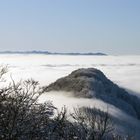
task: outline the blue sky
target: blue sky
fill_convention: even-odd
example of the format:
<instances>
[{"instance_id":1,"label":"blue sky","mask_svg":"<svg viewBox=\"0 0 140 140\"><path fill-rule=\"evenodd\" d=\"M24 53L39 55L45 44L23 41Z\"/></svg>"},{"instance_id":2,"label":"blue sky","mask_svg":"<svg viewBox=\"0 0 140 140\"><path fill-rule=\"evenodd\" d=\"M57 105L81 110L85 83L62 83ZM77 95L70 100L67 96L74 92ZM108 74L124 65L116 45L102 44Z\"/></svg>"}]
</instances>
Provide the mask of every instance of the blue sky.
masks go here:
<instances>
[{"instance_id":1,"label":"blue sky","mask_svg":"<svg viewBox=\"0 0 140 140\"><path fill-rule=\"evenodd\" d=\"M9 50L13 51L16 50L24 51L25 50L46 50L54 52L104 52L110 54L140 54L140 0L0 0L0 51Z\"/></svg>"}]
</instances>

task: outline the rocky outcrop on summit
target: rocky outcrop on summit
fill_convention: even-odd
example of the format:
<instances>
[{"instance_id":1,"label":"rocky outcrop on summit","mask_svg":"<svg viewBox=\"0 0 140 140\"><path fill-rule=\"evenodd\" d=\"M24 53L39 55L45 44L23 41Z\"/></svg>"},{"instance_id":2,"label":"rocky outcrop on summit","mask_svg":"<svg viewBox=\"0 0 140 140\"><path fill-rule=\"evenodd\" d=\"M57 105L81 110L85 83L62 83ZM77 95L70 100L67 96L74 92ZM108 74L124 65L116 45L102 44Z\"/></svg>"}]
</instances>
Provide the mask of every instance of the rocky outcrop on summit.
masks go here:
<instances>
[{"instance_id":1,"label":"rocky outcrop on summit","mask_svg":"<svg viewBox=\"0 0 140 140\"><path fill-rule=\"evenodd\" d=\"M129 114L139 119L140 119L140 99L137 97L128 93L122 88L115 84L106 77L101 71L94 68L89 68L85 69L79 69L75 71L74 71L69 75L65 77L59 79L55 82L44 88L46 92L53 91L64 91L73 92L74 96L79 97L93 98L97 98L102 100L107 103L111 104Z\"/></svg>"}]
</instances>

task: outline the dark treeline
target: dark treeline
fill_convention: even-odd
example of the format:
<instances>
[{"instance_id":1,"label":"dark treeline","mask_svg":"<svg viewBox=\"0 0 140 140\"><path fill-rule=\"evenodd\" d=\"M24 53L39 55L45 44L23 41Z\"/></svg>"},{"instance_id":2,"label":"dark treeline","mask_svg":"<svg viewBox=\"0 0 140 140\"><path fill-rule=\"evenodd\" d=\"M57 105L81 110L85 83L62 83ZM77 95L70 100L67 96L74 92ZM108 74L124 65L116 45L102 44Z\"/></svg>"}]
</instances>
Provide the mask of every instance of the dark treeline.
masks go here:
<instances>
[{"instance_id":1,"label":"dark treeline","mask_svg":"<svg viewBox=\"0 0 140 140\"><path fill-rule=\"evenodd\" d=\"M22 82L16 83L12 79L12 82L5 87L1 87L0 92L0 140L132 140L134 137L126 136L120 136L114 132L114 126L108 113L109 112L104 112L98 109L92 108L75 108L73 114L68 114L65 106L61 111L57 111L56 106L55 108L51 102L41 103L38 102L38 98L44 93L41 87L39 87L38 82L32 80L27 80ZM0 77L2 83L3 81L3 75L7 72L6 68L0 68Z\"/></svg>"}]
</instances>

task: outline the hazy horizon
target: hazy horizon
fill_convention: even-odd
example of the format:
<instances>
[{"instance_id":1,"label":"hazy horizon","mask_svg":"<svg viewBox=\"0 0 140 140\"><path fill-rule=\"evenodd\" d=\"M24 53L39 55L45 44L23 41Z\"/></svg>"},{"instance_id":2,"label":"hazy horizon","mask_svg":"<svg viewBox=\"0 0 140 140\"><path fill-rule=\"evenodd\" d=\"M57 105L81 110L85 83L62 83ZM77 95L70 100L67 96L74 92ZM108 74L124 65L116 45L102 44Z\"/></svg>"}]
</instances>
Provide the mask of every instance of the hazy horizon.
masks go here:
<instances>
[{"instance_id":1,"label":"hazy horizon","mask_svg":"<svg viewBox=\"0 0 140 140\"><path fill-rule=\"evenodd\" d=\"M131 53L123 54L116 54L112 53L111 55L111 53L101 52L85 51L81 51L83 52L77 51L69 51L71 52L65 51L67 52L61 51L63 52L59 51L55 51L41 50L2 50L1 52L0 50L0 54L4 54L2 53L6 54L10 54L8 55L13 54L17 54L15 53L19 54L18 53L20 54L25 53L25 55L27 51L28 56L31 52L31 55L34 54L36 55L36 53L32 53L36 51L38 55L42 55L43 51L46 56L47 54L46 55L45 52L51 53L53 54L48 54L49 55L55 55L56 52L58 55L68 55L72 53L76 53L74 54L78 53L81 54L85 55L83 54L93 53L93 57L95 53L95 57L96 55L96 54L100 53L107 56L139 56L140 54L140 53L134 53L136 54ZM40 53L38 53L38 52L42 52Z\"/></svg>"}]
</instances>

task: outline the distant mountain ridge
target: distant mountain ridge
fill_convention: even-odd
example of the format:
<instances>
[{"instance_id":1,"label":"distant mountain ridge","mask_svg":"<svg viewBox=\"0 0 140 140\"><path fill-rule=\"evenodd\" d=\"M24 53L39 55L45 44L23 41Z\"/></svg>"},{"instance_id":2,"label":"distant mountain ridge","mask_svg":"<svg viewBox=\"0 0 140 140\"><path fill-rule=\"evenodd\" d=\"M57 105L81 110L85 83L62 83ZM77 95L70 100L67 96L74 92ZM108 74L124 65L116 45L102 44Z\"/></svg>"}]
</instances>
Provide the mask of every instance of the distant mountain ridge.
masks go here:
<instances>
[{"instance_id":1,"label":"distant mountain ridge","mask_svg":"<svg viewBox=\"0 0 140 140\"><path fill-rule=\"evenodd\" d=\"M74 53L76 52L72 53L62 53L60 52L61 53L57 52L41 51L38 51L34 50L32 51L1 51L0 54L39 54L54 55L94 55L105 56L108 54L97 52L99 53L91 53L93 52L85 53Z\"/></svg>"}]
</instances>

